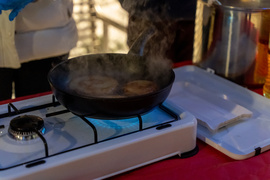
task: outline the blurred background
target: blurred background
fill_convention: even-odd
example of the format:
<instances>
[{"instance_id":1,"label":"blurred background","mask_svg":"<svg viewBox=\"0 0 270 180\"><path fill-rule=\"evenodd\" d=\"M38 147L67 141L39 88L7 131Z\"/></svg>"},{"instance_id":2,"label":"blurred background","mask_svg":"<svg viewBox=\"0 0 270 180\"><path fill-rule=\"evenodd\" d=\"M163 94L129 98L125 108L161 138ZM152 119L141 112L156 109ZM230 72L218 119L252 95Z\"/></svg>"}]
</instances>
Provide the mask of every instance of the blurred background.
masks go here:
<instances>
[{"instance_id":1,"label":"blurred background","mask_svg":"<svg viewBox=\"0 0 270 180\"><path fill-rule=\"evenodd\" d=\"M79 36L79 40L76 47L71 51L70 56L72 57L84 54L91 53L112 53L127 53L129 49L127 45L127 35L126 28L128 24L128 14L121 6L118 0L73 0L74 4L74 17L76 22Z\"/></svg>"}]
</instances>

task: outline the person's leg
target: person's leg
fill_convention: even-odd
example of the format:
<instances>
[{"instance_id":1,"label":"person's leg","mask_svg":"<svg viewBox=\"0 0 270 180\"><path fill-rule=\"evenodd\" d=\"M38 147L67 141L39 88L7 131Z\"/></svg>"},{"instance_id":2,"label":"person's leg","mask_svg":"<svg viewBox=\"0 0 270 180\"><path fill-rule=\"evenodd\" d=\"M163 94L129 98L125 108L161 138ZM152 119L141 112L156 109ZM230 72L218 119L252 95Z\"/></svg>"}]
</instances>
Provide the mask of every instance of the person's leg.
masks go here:
<instances>
[{"instance_id":1,"label":"person's leg","mask_svg":"<svg viewBox=\"0 0 270 180\"><path fill-rule=\"evenodd\" d=\"M18 97L35 94L45 92L51 91L51 90L47 77L48 73L52 67L53 64L57 63L62 60L64 56L58 56L60 57L55 57L41 60L37 60L25 63L22 63L22 67L19 69L15 79L15 93L16 97Z\"/></svg>"},{"instance_id":2,"label":"person's leg","mask_svg":"<svg viewBox=\"0 0 270 180\"><path fill-rule=\"evenodd\" d=\"M17 69L4 68L0 68L0 101L4 100L11 99L12 95L12 85L14 74L14 73L16 70Z\"/></svg>"}]
</instances>

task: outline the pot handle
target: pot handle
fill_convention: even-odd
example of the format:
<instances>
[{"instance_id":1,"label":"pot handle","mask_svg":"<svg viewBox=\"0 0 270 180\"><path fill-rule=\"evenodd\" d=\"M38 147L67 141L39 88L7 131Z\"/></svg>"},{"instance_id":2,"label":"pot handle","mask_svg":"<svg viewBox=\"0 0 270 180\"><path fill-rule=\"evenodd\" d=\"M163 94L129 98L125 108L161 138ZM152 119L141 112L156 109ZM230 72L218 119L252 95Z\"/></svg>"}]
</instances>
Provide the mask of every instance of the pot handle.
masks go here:
<instances>
[{"instance_id":1,"label":"pot handle","mask_svg":"<svg viewBox=\"0 0 270 180\"><path fill-rule=\"evenodd\" d=\"M144 49L146 44L149 40L154 34L155 31L153 27L148 27L150 28L145 29L139 36L136 41L132 44L128 53L129 54L134 54L138 55L143 56L144 52Z\"/></svg>"}]
</instances>

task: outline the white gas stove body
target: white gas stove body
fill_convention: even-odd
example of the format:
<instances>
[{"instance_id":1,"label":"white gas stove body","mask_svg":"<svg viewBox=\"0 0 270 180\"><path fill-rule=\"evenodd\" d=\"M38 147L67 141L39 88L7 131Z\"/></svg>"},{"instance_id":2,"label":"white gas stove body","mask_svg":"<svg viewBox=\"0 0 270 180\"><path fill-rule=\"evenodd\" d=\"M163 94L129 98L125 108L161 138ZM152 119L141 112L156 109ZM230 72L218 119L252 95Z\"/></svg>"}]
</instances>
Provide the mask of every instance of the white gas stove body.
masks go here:
<instances>
[{"instance_id":1,"label":"white gas stove body","mask_svg":"<svg viewBox=\"0 0 270 180\"><path fill-rule=\"evenodd\" d=\"M160 125L154 125L159 121L164 121L164 113L161 113L159 109L154 109L155 116L145 115L144 129L140 130L136 119L132 118L124 121L119 120L109 121L103 121L88 119L96 126L101 127L101 129L97 128L97 131L106 131L106 133L99 135L96 143L95 138L92 128L86 124L83 120L69 112L63 114L46 117L45 114L49 114L63 110L62 106L44 108L22 114L33 114L43 118L45 122L45 130L44 137L48 143L48 156L45 158L44 148L44 144L39 138L24 142L19 142L11 138L8 134L7 130L11 119L17 115L0 119L0 125L5 125L0 131L0 179L101 179L113 176L175 155L182 156L187 153L196 149L196 138L197 122L195 117L191 114L178 107L176 107L166 102L162 103L180 117L178 120L172 121L168 117L168 121ZM13 103L18 109L22 109L38 105L51 102L52 96L48 95L40 97ZM0 113L5 113L7 110L7 104L0 106ZM134 132L130 133L124 129L135 129Z\"/></svg>"}]
</instances>

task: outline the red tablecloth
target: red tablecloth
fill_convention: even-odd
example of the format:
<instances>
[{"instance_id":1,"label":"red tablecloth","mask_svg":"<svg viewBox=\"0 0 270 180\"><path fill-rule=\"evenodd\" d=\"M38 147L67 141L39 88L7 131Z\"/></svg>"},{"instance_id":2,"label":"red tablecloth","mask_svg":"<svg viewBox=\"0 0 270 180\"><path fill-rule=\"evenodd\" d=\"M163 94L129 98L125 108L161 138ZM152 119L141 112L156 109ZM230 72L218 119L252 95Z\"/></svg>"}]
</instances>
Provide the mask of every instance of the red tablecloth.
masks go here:
<instances>
[{"instance_id":1,"label":"red tablecloth","mask_svg":"<svg viewBox=\"0 0 270 180\"><path fill-rule=\"evenodd\" d=\"M244 160L238 161L232 159L218 151L210 146L199 140L198 139L197 144L199 148L199 152L195 156L184 159L176 158L176 157L160 161L144 167L119 175L111 179L118 179L116 180L126 179L133 180L131 179L163 180L167 179L174 180L174 179L181 180L248 180L270 180L270 151L265 152L257 156Z\"/></svg>"},{"instance_id":2,"label":"red tablecloth","mask_svg":"<svg viewBox=\"0 0 270 180\"><path fill-rule=\"evenodd\" d=\"M244 160L234 160L223 154L217 150L210 146L200 140L197 140L197 144L199 148L199 152L195 155L186 159L182 159L175 157L160 161L146 166L117 176L112 178L117 180L126 179L133 180L131 179L163 180L167 179L174 180L172 179L183 180L243 180L270 180L270 151L265 152L257 156ZM192 64L189 62L185 62L174 65L177 67ZM262 94L262 89L253 89L256 93Z\"/></svg>"},{"instance_id":3,"label":"red tablecloth","mask_svg":"<svg viewBox=\"0 0 270 180\"><path fill-rule=\"evenodd\" d=\"M42 96L50 94L52 94L52 92L50 91L48 92L40 93L32 95L25 96L16 98L14 99L10 99L2 101L0 101L0 105L5 104L11 103L14 102L23 100L28 99L29 99Z\"/></svg>"}]
</instances>

